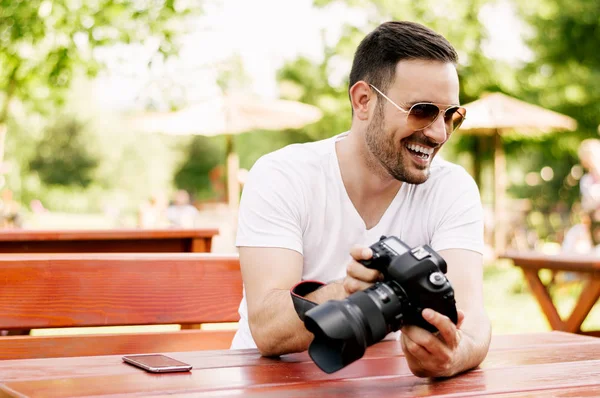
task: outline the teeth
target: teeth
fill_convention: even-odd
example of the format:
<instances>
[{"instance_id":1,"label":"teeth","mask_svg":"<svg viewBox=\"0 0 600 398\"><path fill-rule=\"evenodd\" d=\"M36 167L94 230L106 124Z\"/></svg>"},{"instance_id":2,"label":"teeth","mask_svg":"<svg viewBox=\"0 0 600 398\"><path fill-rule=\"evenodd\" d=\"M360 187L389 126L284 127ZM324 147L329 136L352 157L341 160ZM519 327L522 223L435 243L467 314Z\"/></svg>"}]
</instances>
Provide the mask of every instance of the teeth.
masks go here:
<instances>
[{"instance_id":1,"label":"teeth","mask_svg":"<svg viewBox=\"0 0 600 398\"><path fill-rule=\"evenodd\" d=\"M432 148L428 148L415 144L410 143L406 145L408 148L414 151L429 155L430 155L433 153L434 149Z\"/></svg>"}]
</instances>

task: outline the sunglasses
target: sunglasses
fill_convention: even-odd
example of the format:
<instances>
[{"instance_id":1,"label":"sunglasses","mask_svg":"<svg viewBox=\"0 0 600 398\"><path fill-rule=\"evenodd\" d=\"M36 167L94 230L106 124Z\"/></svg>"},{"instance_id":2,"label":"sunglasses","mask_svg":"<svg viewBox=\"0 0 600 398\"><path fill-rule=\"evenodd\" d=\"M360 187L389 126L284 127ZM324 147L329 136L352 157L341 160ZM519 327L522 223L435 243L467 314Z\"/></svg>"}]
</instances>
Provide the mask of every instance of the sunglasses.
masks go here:
<instances>
[{"instance_id":1,"label":"sunglasses","mask_svg":"<svg viewBox=\"0 0 600 398\"><path fill-rule=\"evenodd\" d=\"M400 111L407 114L407 123L410 128L416 130L422 130L432 125L443 112L447 134L451 133L458 129L466 117L466 108L453 105L447 107L442 110L437 104L423 102L414 104L407 110L398 105L373 85L369 84L370 86Z\"/></svg>"}]
</instances>

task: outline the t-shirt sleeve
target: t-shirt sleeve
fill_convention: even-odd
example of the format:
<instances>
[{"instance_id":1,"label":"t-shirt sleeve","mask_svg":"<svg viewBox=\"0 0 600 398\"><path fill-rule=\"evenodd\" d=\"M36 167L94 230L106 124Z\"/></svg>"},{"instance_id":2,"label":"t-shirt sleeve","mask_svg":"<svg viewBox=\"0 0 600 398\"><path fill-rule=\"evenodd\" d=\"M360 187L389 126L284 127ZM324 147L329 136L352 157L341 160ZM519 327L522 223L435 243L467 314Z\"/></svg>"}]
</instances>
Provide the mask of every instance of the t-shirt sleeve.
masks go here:
<instances>
[{"instance_id":1,"label":"t-shirt sleeve","mask_svg":"<svg viewBox=\"0 0 600 398\"><path fill-rule=\"evenodd\" d=\"M247 181L243 189L239 210L236 244L237 247L249 246L254 247L274 247L291 249L303 254L302 233L303 196L299 187L301 183L293 174L293 169L283 161L275 161L267 156L258 160L250 170Z\"/></svg>"},{"instance_id":2,"label":"t-shirt sleeve","mask_svg":"<svg viewBox=\"0 0 600 398\"><path fill-rule=\"evenodd\" d=\"M459 249L471 250L483 254L484 248L483 211L479 191L473 178L463 169L454 169L443 181L436 203L433 207L433 221L434 225L431 246L434 250Z\"/></svg>"}]
</instances>

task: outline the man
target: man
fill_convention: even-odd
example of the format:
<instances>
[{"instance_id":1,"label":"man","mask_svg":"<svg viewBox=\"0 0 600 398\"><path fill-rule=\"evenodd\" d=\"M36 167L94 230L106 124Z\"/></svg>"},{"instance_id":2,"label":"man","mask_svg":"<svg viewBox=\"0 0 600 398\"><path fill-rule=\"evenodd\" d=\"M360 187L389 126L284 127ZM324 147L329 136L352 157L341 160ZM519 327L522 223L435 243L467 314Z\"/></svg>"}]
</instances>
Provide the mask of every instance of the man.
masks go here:
<instances>
[{"instance_id":1,"label":"man","mask_svg":"<svg viewBox=\"0 0 600 398\"><path fill-rule=\"evenodd\" d=\"M349 94L352 110L352 123L350 131L319 142L292 145L258 159L250 172L241 200L237 241L245 290L240 308L241 322L231 348L257 347L263 356L273 356L306 350L313 337L296 315L289 291L300 280L316 280L328 283L306 297L314 302L321 303L331 299L342 299L373 284L380 277L379 272L362 266L357 260L371 258L369 247L383 235L395 235L412 247L429 243L448 263L448 278L454 287L459 315L458 326L441 314L426 308L421 315L440 331L434 334L415 326L404 326L399 337L411 371L419 377L451 376L479 365L487 354L491 332L490 323L483 306L482 279L483 225L480 197L473 179L461 167L434 157L464 117L466 110L459 107L459 84L456 70L457 54L445 38L425 27L411 22L387 22L366 36L357 49L350 75Z\"/></svg>"}]
</instances>

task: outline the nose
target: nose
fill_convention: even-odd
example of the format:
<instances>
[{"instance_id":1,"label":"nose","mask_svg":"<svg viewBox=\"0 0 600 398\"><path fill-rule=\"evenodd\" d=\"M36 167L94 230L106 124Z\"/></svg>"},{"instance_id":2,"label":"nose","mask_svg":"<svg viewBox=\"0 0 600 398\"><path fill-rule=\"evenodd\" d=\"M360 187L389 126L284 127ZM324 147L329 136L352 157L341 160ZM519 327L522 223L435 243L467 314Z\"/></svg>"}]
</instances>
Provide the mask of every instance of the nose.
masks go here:
<instances>
[{"instance_id":1,"label":"nose","mask_svg":"<svg viewBox=\"0 0 600 398\"><path fill-rule=\"evenodd\" d=\"M438 115L435 121L429 126L423 130L423 134L438 144L444 144L448 137L446 129L446 124L443 115Z\"/></svg>"}]
</instances>

